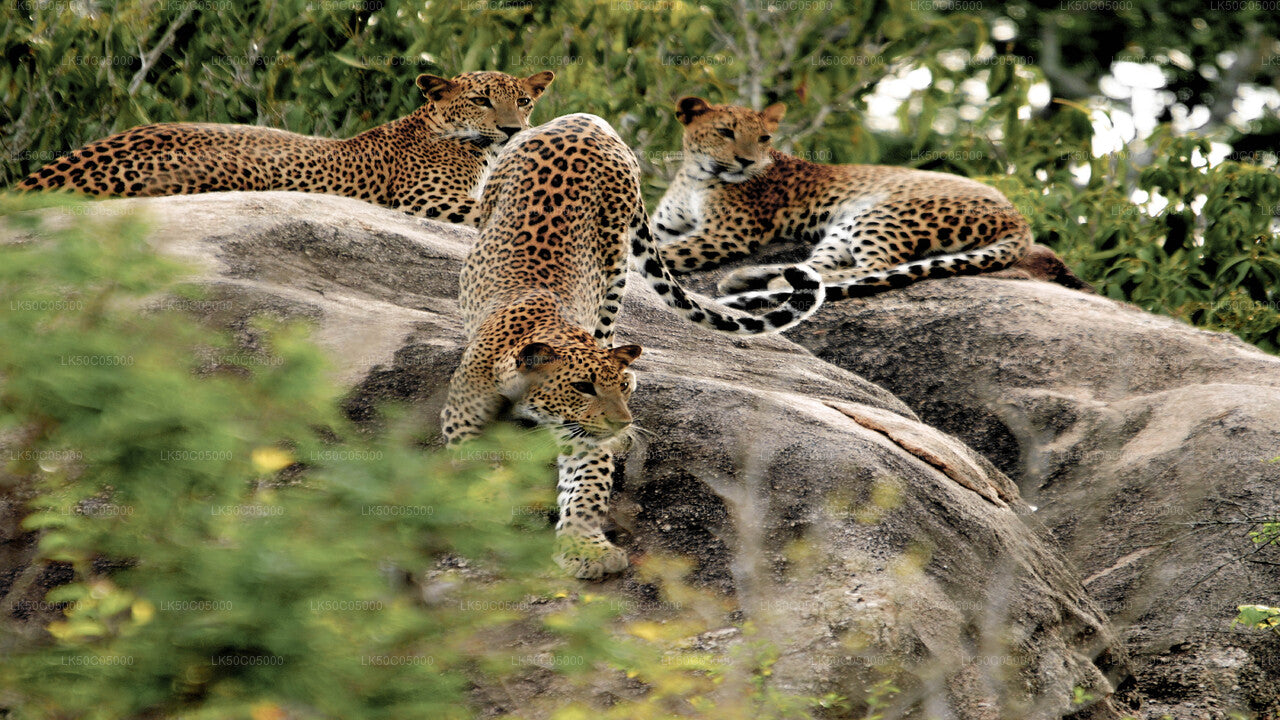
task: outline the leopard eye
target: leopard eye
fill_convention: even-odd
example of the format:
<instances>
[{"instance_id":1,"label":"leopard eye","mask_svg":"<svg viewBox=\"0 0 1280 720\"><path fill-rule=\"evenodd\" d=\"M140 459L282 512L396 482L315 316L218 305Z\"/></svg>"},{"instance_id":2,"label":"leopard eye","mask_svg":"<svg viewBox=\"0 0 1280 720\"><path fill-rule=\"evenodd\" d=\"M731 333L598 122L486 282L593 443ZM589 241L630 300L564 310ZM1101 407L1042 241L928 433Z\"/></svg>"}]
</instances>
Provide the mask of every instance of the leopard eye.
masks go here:
<instances>
[{"instance_id":1,"label":"leopard eye","mask_svg":"<svg viewBox=\"0 0 1280 720\"><path fill-rule=\"evenodd\" d=\"M470 98L471 102L476 105L482 107L492 107L490 100L486 97L480 96L475 96Z\"/></svg>"},{"instance_id":2,"label":"leopard eye","mask_svg":"<svg viewBox=\"0 0 1280 720\"><path fill-rule=\"evenodd\" d=\"M577 391L588 396L595 396L597 393L593 383L587 382L575 382L570 385Z\"/></svg>"},{"instance_id":3,"label":"leopard eye","mask_svg":"<svg viewBox=\"0 0 1280 720\"><path fill-rule=\"evenodd\" d=\"M517 100L517 105L521 107L527 106L531 104L531 99L526 97L522 97Z\"/></svg>"},{"instance_id":4,"label":"leopard eye","mask_svg":"<svg viewBox=\"0 0 1280 720\"><path fill-rule=\"evenodd\" d=\"M759 142L763 144L771 141L771 135L763 135L759 137Z\"/></svg>"},{"instance_id":5,"label":"leopard eye","mask_svg":"<svg viewBox=\"0 0 1280 720\"><path fill-rule=\"evenodd\" d=\"M717 130L718 134L727 139L733 140L735 137L734 131L728 128L718 128Z\"/></svg>"}]
</instances>

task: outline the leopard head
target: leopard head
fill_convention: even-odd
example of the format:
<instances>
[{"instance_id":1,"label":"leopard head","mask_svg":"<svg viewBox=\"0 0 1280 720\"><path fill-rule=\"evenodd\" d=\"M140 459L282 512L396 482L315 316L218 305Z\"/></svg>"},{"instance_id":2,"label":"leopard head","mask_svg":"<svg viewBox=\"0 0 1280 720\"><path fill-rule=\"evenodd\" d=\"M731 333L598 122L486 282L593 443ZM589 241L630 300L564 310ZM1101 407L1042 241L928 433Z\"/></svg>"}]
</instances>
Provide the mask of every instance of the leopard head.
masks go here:
<instances>
[{"instance_id":1,"label":"leopard head","mask_svg":"<svg viewBox=\"0 0 1280 720\"><path fill-rule=\"evenodd\" d=\"M627 405L636 384L635 375L627 368L643 352L639 345L627 345L605 350L587 337L581 342L558 342L555 346L542 342L529 342L517 352L515 372L520 391L511 414L551 427L559 440L568 444L594 446L623 437L633 420Z\"/></svg>"},{"instance_id":2,"label":"leopard head","mask_svg":"<svg viewBox=\"0 0 1280 720\"><path fill-rule=\"evenodd\" d=\"M511 136L530 127L529 118L535 103L554 79L554 72L542 71L524 79L499 72L468 72L451 79L425 74L417 76L416 83L429 103L428 114L443 133L465 138L483 147L504 144Z\"/></svg>"},{"instance_id":3,"label":"leopard head","mask_svg":"<svg viewBox=\"0 0 1280 720\"><path fill-rule=\"evenodd\" d=\"M729 105L712 106L699 97L685 97L677 102L677 117L685 127L683 140L684 156L683 168L699 179L710 180L714 178L731 183L744 182L763 173L773 161L769 153L771 137L785 113L785 104L777 103L758 112L745 107Z\"/></svg>"}]
</instances>

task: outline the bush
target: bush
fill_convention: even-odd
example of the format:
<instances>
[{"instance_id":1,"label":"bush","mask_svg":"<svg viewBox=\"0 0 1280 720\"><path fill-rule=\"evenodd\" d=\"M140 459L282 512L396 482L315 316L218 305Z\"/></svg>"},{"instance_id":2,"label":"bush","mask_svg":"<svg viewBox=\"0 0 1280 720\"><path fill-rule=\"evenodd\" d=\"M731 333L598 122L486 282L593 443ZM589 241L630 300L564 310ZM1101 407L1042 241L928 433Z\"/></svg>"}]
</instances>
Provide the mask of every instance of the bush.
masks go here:
<instances>
[{"instance_id":1,"label":"bush","mask_svg":"<svg viewBox=\"0 0 1280 720\"><path fill-rule=\"evenodd\" d=\"M545 450L501 433L458 458L422 454L400 438L376 441L345 429L335 410L335 389L323 380L321 358L294 327L271 332L271 350L250 367L220 367L206 360L228 350L227 338L192 323L175 310L138 313L142 299L170 287L178 269L149 254L138 221L124 216L103 223L80 221L56 237L5 249L0 286L26 310L0 314L0 372L5 378L2 424L21 439L10 457L71 459L54 467L21 460L9 465L8 482L31 482L37 493L23 525L39 535L38 563L66 563L77 580L50 593L48 601L68 604L64 618L47 627L55 642L47 649L20 656L5 668L16 717L132 717L158 712L197 717L246 717L268 704L347 717L458 716L465 685L461 642L482 626L505 622L506 615L462 610L470 599L513 603L538 586L531 573L544 567L551 551L546 532L526 533L510 525L511 507L546 504ZM387 569L420 569L425 561L454 553L481 559L522 578L481 584L460 579L448 602L427 612ZM34 218L13 214L9 222L43 233ZM510 459L502 473L490 471L492 452ZM120 568L107 574L96 569L106 557ZM303 479L288 484L279 477L287 468Z\"/></svg>"},{"instance_id":2,"label":"bush","mask_svg":"<svg viewBox=\"0 0 1280 720\"><path fill-rule=\"evenodd\" d=\"M1069 110L1055 123L1034 122L1003 149L1018 160L1001 167L983 166L988 181L1002 189L1028 218L1039 241L1053 247L1102 294L1209 329L1231 332L1269 352L1280 350L1280 300L1275 290L1280 280L1280 235L1273 226L1273 215L1280 212L1280 178L1273 169L1229 161L1207 168L1201 159L1209 155L1209 140L1199 137L1175 137L1164 127L1150 139L1154 160L1142 166L1132 161L1128 152L1095 158L1089 151L1093 132L1072 131L1072 124L1088 126L1084 111ZM1159 196L1168 202L1154 213L1132 198L1136 191L1145 199ZM1081 168L1087 168L1088 178L1083 184L1072 177Z\"/></svg>"}]
</instances>

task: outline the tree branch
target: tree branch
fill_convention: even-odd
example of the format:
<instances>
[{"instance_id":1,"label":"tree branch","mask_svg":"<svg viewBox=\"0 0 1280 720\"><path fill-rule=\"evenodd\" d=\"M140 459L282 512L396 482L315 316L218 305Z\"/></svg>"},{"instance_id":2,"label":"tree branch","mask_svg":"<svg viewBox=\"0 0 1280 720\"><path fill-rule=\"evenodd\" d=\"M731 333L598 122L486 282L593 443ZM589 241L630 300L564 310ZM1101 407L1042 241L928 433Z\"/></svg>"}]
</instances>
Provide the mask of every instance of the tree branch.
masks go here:
<instances>
[{"instance_id":1,"label":"tree branch","mask_svg":"<svg viewBox=\"0 0 1280 720\"><path fill-rule=\"evenodd\" d=\"M1081 98L1091 96L1094 92L1092 84L1066 69L1061 60L1061 44L1051 16L1042 25L1039 33L1042 49L1039 65L1049 80L1056 96L1071 98Z\"/></svg>"},{"instance_id":2,"label":"tree branch","mask_svg":"<svg viewBox=\"0 0 1280 720\"><path fill-rule=\"evenodd\" d=\"M163 53L172 45L178 28L187 22L194 11L195 5L188 5L178 17L169 26L163 35L151 51L141 56L142 65L130 81L127 90L128 96L133 96L137 91L151 69Z\"/></svg>"}]
</instances>

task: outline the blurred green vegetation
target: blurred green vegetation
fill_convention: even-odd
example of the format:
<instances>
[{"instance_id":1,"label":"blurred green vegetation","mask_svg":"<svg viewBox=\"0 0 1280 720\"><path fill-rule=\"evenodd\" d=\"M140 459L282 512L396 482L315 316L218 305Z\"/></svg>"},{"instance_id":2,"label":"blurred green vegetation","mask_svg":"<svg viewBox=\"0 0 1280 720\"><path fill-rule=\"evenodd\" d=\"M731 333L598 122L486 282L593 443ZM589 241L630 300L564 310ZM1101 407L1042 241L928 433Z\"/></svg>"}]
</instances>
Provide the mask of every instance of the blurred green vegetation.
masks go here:
<instances>
[{"instance_id":1,"label":"blurred green vegetation","mask_svg":"<svg viewBox=\"0 0 1280 720\"><path fill-rule=\"evenodd\" d=\"M1259 630L1270 631L1280 638L1280 608L1261 605L1244 605L1238 607L1238 614L1232 625L1240 624ZM1262 519L1258 524L1258 529L1250 531L1249 536L1257 547L1255 551L1268 547L1280 547L1280 518L1272 515ZM1271 461L1276 462L1279 458Z\"/></svg>"},{"instance_id":2,"label":"blurred green vegetation","mask_svg":"<svg viewBox=\"0 0 1280 720\"><path fill-rule=\"evenodd\" d=\"M327 717L457 717L465 686L459 643L479 627L504 622L503 613L465 612L467 599L514 603L533 587L528 581L457 582L449 602L427 612L385 571L455 552L492 560L520 574L544 565L551 549L546 533L526 534L504 527L511 508L547 502L539 468L550 458L545 450L516 453L508 472L492 473L484 454L451 458L425 456L400 438L377 444L341 429L334 388L323 380L320 356L293 328L272 332L269 353L224 367L215 359L231 352L226 339L171 311L138 314L142 298L172 286L177 269L149 253L141 224L125 216L100 225L91 209L78 218L70 204L71 229L3 253L0 286L19 308L0 315L0 337L25 341L0 343L0 418L6 437L21 439L10 450L5 487L35 486L23 527L40 535L36 567L59 562L74 570L76 582L52 590L47 601L69 603L64 619L49 625L53 646L30 655L19 650L2 669L10 718L119 718L176 713L189 717L248 717L260 706L315 708ZM282 488L278 470L306 467L304 488ZM47 234L32 215L7 215L7 222L32 233ZM476 449L494 452L516 438L500 436ZM98 562L118 561L114 572L103 573Z\"/></svg>"},{"instance_id":3,"label":"blurred green vegetation","mask_svg":"<svg viewBox=\"0 0 1280 720\"><path fill-rule=\"evenodd\" d=\"M1182 4L1170 9L1126 2L1114 16L1019 4L1006 10L1024 34L1013 44L990 39L1001 13L979 2L977 15L958 11L970 6L903 0L739 0L698 3L679 0L402 2L398 0L272 0L261 3L203 0L65 2L21 0L4 21L5 62L0 64L1 184L11 185L31 170L89 141L145 122L202 121L262 124L323 136L349 136L409 112L421 102L412 80L419 73L495 69L521 74L553 69L559 77L536 111L535 120L581 110L609 119L636 150L645 170L645 198L655 204L679 163L680 129L670 110L675 99L688 94L757 106L783 100L790 109L778 141L781 148L821 162L876 162L911 165L979 177L1000 186L1029 218L1038 235L1105 294L1212 329L1228 330L1274 353L1280 346L1280 313L1274 296L1280 185L1272 166L1230 162L1206 170L1192 152L1207 153L1206 139L1158 131L1140 151L1094 158L1091 149L1099 109L1071 101L1031 108L1027 90L1050 79L1054 95L1076 98L1107 69L1079 48L1095 47L1098 24L1108 22L1133 34L1132 44L1109 54L1170 65L1168 44L1182 38L1202 60L1238 50L1242 37L1218 30L1250 19ZM897 128L869 127L867 102L885 78L904 78L914 69L914 85L897 110ZM1200 82L1187 97L1220 95L1253 76L1232 71L1230 88ZM1131 201L1134 191L1158 191L1169 203L1153 214ZM1254 45L1245 56L1262 82L1269 76ZM1223 129L1222 139L1245 143L1266 138ZM1185 84L1195 78L1170 71L1174 81ZM1265 152L1242 156L1267 163Z\"/></svg>"}]
</instances>

